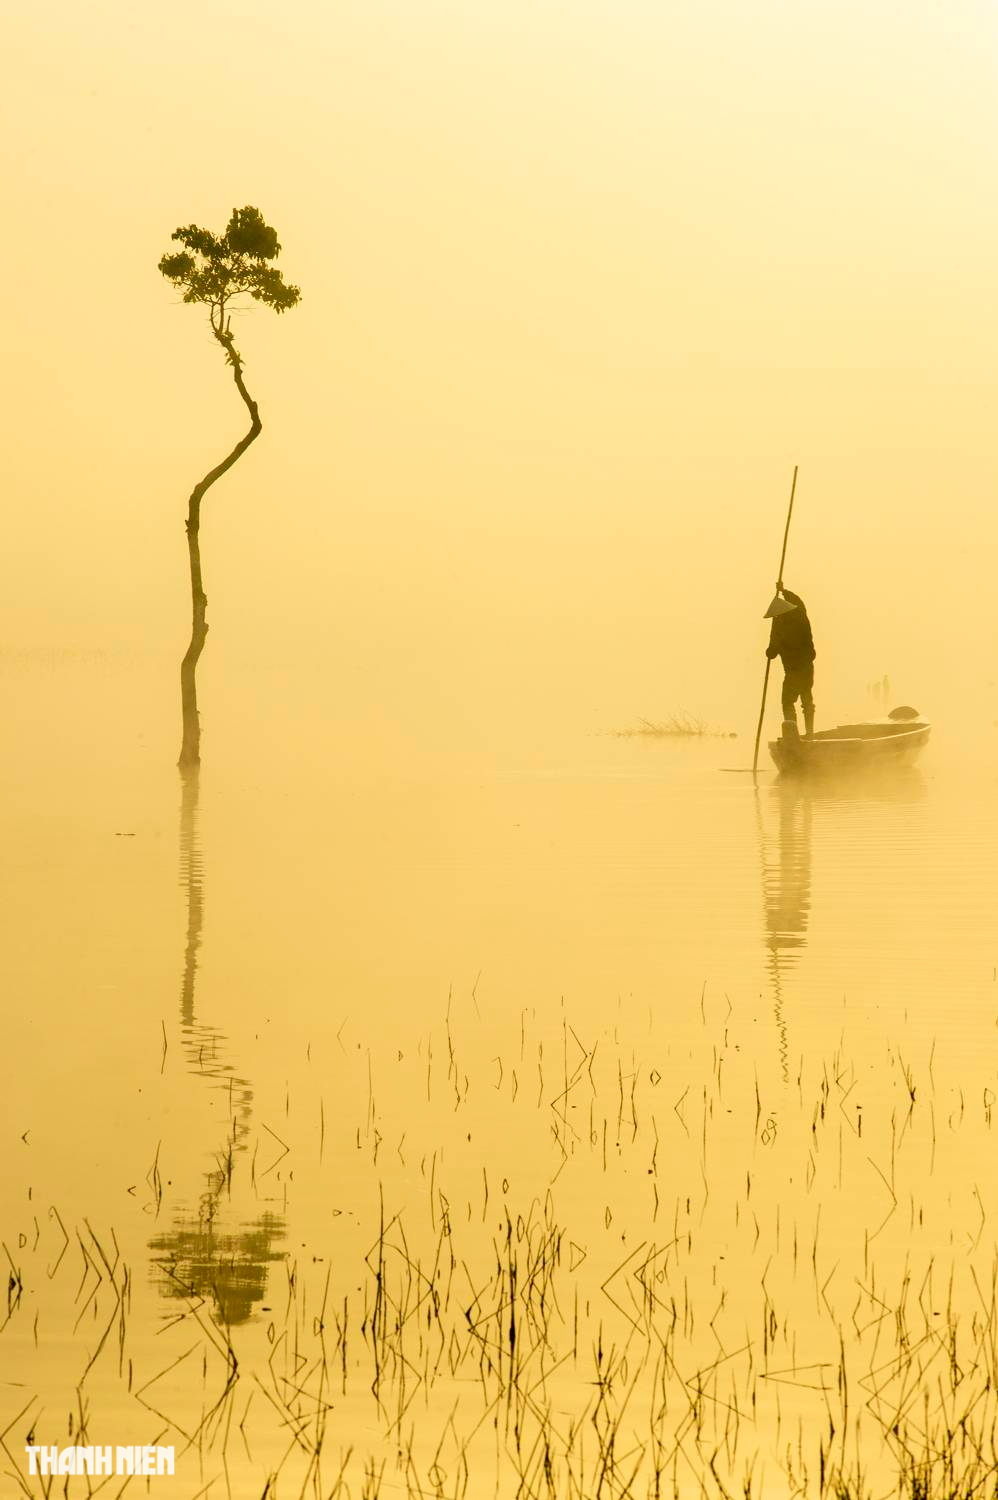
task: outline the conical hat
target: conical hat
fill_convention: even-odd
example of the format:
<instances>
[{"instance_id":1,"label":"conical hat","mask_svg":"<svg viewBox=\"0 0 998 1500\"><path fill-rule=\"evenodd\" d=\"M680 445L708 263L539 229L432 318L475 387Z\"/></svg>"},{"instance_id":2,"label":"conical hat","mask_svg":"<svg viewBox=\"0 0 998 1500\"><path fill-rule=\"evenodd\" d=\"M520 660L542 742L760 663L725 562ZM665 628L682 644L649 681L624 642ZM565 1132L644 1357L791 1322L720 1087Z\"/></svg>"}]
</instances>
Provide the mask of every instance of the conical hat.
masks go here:
<instances>
[{"instance_id":1,"label":"conical hat","mask_svg":"<svg viewBox=\"0 0 998 1500\"><path fill-rule=\"evenodd\" d=\"M794 610L797 606L790 603L778 594L774 594L773 598L769 606L764 615L764 618L773 618Z\"/></svg>"}]
</instances>

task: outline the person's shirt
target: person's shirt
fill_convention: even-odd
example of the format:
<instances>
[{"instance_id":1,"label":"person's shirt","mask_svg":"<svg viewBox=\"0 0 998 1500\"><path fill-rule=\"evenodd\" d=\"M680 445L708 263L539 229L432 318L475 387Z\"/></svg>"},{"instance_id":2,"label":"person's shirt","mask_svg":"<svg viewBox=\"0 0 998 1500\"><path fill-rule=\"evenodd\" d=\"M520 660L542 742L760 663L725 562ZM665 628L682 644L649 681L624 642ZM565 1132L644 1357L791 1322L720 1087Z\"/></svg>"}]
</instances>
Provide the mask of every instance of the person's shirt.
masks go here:
<instances>
[{"instance_id":1,"label":"person's shirt","mask_svg":"<svg viewBox=\"0 0 998 1500\"><path fill-rule=\"evenodd\" d=\"M772 619L770 643L766 654L771 659L780 656L785 669L795 669L811 664L816 655L810 623L803 601L789 590L783 589L783 596L794 608Z\"/></svg>"}]
</instances>

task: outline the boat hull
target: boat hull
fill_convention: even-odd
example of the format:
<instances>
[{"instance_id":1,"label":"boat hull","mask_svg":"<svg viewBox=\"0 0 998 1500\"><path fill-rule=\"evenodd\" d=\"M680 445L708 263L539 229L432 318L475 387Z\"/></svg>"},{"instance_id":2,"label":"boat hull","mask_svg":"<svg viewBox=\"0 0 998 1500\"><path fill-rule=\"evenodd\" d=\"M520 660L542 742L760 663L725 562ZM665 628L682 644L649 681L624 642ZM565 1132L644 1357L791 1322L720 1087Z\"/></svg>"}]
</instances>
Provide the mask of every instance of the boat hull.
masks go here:
<instances>
[{"instance_id":1,"label":"boat hull","mask_svg":"<svg viewBox=\"0 0 998 1500\"><path fill-rule=\"evenodd\" d=\"M842 726L818 732L811 738L800 738L791 733L769 743L770 754L779 771L784 774L822 774L884 768L911 763L924 749L930 737L930 725L922 720L897 722L884 720Z\"/></svg>"}]
</instances>

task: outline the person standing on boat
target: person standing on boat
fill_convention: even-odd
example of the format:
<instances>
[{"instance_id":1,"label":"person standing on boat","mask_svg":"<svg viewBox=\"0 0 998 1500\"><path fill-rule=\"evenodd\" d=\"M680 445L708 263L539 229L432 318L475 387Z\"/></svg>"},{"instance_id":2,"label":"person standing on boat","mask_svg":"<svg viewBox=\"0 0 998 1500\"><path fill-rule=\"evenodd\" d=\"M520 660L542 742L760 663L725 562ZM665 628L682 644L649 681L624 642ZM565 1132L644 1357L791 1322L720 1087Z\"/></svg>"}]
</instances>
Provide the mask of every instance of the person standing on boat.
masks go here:
<instances>
[{"instance_id":1,"label":"person standing on boat","mask_svg":"<svg viewBox=\"0 0 998 1500\"><path fill-rule=\"evenodd\" d=\"M784 722L796 725L796 701L800 699L804 716L805 734L809 739L813 734L815 711L813 697L814 661L816 655L810 623L803 600L778 582L775 596L766 614L772 621L770 642L765 655L771 660L780 657L784 668L782 703Z\"/></svg>"}]
</instances>

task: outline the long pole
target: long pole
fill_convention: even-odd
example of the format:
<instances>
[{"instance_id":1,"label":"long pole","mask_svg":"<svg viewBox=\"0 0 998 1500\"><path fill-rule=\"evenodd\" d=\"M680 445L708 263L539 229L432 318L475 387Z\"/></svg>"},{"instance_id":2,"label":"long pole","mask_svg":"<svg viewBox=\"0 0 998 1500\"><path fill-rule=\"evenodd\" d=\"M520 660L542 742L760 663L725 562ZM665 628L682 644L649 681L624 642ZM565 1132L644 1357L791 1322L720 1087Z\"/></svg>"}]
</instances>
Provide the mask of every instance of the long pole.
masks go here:
<instances>
[{"instance_id":1,"label":"long pole","mask_svg":"<svg viewBox=\"0 0 998 1500\"><path fill-rule=\"evenodd\" d=\"M771 664L770 660L767 656L764 678L761 703L754 748L752 771L754 775L757 770L759 750L763 725ZM786 556L791 519L793 510L798 469L795 464L778 574L778 588L782 586L784 565Z\"/></svg>"}]
</instances>

